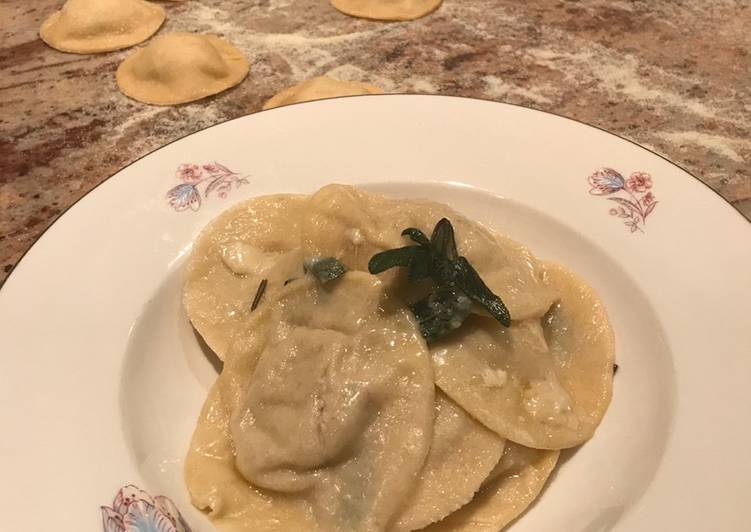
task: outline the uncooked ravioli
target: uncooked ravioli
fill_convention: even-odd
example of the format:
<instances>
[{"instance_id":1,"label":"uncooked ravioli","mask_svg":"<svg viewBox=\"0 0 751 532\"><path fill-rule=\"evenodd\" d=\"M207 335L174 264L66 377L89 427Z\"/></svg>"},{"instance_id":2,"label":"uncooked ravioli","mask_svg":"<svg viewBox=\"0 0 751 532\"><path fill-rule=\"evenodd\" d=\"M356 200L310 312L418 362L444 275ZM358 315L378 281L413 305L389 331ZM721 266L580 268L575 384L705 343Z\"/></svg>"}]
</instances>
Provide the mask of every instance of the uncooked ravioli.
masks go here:
<instances>
[{"instance_id":1,"label":"uncooked ravioli","mask_svg":"<svg viewBox=\"0 0 751 532\"><path fill-rule=\"evenodd\" d=\"M120 89L125 95L142 102L159 105L174 105L201 99L219 93L240 83L248 73L249 68L247 60L239 50L227 41L217 36L191 33L171 33L159 36L145 47L136 51L124 60L117 70L117 82Z\"/></svg>"},{"instance_id":2,"label":"uncooked ravioli","mask_svg":"<svg viewBox=\"0 0 751 532\"><path fill-rule=\"evenodd\" d=\"M325 76L319 76L290 87L273 96L263 106L264 110L284 105L341 96L376 94L384 93L377 87L360 82L342 81Z\"/></svg>"},{"instance_id":3,"label":"uncooked ravioli","mask_svg":"<svg viewBox=\"0 0 751 532\"><path fill-rule=\"evenodd\" d=\"M247 328L228 351L219 385L231 413L230 432L236 453L236 467L251 484L280 493L282 497L305 498L324 531L381 530L391 520L414 485L428 452L433 431L434 387L429 353L410 315L402 308L392 307L379 279L363 272L350 272L325 286L308 276L291 282L279 292L277 300L265 300L247 321Z\"/></svg>"},{"instance_id":4,"label":"uncooked ravioli","mask_svg":"<svg viewBox=\"0 0 751 532\"><path fill-rule=\"evenodd\" d=\"M508 328L499 327L494 321L480 317L470 317L460 330L431 345L436 383L443 391L477 419L503 437L526 446L542 449L560 449L579 445L591 437L599 424L610 401L612 390L612 366L614 354L614 339L607 315L597 295L579 278L561 266L548 264L545 279L560 295L560 300L542 320L534 319L515 322Z\"/></svg>"},{"instance_id":5,"label":"uncooked ravioli","mask_svg":"<svg viewBox=\"0 0 751 532\"><path fill-rule=\"evenodd\" d=\"M95 53L116 50L129 47L144 41L157 31L165 19L165 11L161 6L142 0L68 0L63 6L61 10L54 13L43 22L40 31L41 39L50 46L62 51L76 53Z\"/></svg>"},{"instance_id":6,"label":"uncooked ravioli","mask_svg":"<svg viewBox=\"0 0 751 532\"><path fill-rule=\"evenodd\" d=\"M303 258L299 249L300 241L299 218L306 197L297 195L274 195L255 198L239 204L225 211L205 228L196 240L186 270L183 303L192 324L215 353L223 359L237 326L249 316L254 297L262 280L267 279L265 297L272 298L287 279L301 275Z\"/></svg>"},{"instance_id":7,"label":"uncooked ravioli","mask_svg":"<svg viewBox=\"0 0 751 532\"><path fill-rule=\"evenodd\" d=\"M438 8L443 0L330 0L332 5L338 10L344 13L355 17L378 20L412 20L425 16Z\"/></svg>"},{"instance_id":8,"label":"uncooked ravioli","mask_svg":"<svg viewBox=\"0 0 751 532\"><path fill-rule=\"evenodd\" d=\"M557 462L560 451L547 451L527 448L507 441L503 455L491 478L477 494L471 502L443 520L424 529L425 532L497 532L514 520L536 499Z\"/></svg>"},{"instance_id":9,"label":"uncooked ravioli","mask_svg":"<svg viewBox=\"0 0 751 532\"><path fill-rule=\"evenodd\" d=\"M504 447L504 440L472 418L461 408L441 392L437 390L435 402L436 417L430 450L413 491L406 499L402 510L388 530L407 531L420 529L443 518L470 501L499 461Z\"/></svg>"},{"instance_id":10,"label":"uncooked ravioli","mask_svg":"<svg viewBox=\"0 0 751 532\"><path fill-rule=\"evenodd\" d=\"M556 294L542 278L543 270L539 262L526 247L479 224L471 221L444 204L428 201L390 199L345 185L329 185L321 189L310 198L301 226L303 247L307 255L335 256L354 269L366 270L369 259L376 253L389 249L414 244L400 234L405 227L415 227L429 234L440 219L446 217L453 223L459 253L467 257L489 287L503 299L513 319L518 320L542 316L555 300ZM406 298L416 300L419 296L411 292L412 287L401 284L397 290L408 293ZM384 276L387 280L394 276L389 272Z\"/></svg>"}]
</instances>

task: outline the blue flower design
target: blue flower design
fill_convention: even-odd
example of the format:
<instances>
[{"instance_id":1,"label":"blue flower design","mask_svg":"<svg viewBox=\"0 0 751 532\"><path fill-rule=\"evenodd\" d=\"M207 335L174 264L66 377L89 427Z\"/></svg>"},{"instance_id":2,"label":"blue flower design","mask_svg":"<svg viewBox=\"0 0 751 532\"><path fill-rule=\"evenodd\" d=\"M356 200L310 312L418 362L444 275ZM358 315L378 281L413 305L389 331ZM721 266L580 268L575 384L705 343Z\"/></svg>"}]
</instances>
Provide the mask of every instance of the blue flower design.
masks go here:
<instances>
[{"instance_id":1,"label":"blue flower design","mask_svg":"<svg viewBox=\"0 0 751 532\"><path fill-rule=\"evenodd\" d=\"M590 194L597 195L608 195L623 189L625 186L625 181L622 175L616 171L610 168L602 168L595 171L588 179L589 183L592 187L589 192Z\"/></svg>"},{"instance_id":2,"label":"blue flower design","mask_svg":"<svg viewBox=\"0 0 751 532\"><path fill-rule=\"evenodd\" d=\"M191 532L191 530L172 501L164 496L151 497L148 493L133 485L129 485L122 488L118 493L111 507L102 506L103 532Z\"/></svg>"},{"instance_id":3,"label":"blue flower design","mask_svg":"<svg viewBox=\"0 0 751 532\"><path fill-rule=\"evenodd\" d=\"M607 211L610 215L620 218L629 229L631 233L644 232L644 227L647 219L654 210L658 203L651 189L653 180L651 174L641 171L633 172L627 180L618 172L610 168L600 168L588 177L588 182L592 188L588 190L590 194L598 196L611 196L606 198L613 206Z\"/></svg>"},{"instance_id":4,"label":"blue flower design","mask_svg":"<svg viewBox=\"0 0 751 532\"><path fill-rule=\"evenodd\" d=\"M178 212L188 210L197 211L201 207L202 199L208 199L210 194L214 193L220 198L226 198L233 187L238 188L242 185L248 184L247 178L231 170L226 166L217 162L200 165L192 163L184 163L179 165L176 171L176 177L182 182L169 190L166 195L169 205Z\"/></svg>"},{"instance_id":5,"label":"blue flower design","mask_svg":"<svg viewBox=\"0 0 751 532\"><path fill-rule=\"evenodd\" d=\"M197 188L193 184L187 183L182 183L169 190L166 196L170 205L177 211L183 211L189 209L196 211L201 207L201 196Z\"/></svg>"}]
</instances>

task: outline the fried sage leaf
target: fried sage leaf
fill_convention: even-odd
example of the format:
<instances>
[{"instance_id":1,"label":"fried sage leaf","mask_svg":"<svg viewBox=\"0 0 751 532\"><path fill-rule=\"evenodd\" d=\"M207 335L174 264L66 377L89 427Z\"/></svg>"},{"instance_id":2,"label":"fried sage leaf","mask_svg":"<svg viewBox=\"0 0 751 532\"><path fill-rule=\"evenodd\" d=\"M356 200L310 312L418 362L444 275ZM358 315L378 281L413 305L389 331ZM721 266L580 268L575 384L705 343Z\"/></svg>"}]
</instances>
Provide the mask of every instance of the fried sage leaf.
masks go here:
<instances>
[{"instance_id":1,"label":"fried sage leaf","mask_svg":"<svg viewBox=\"0 0 751 532\"><path fill-rule=\"evenodd\" d=\"M402 231L401 236L409 236L411 240L425 247L430 248L431 244L430 240L421 230L414 228L410 227Z\"/></svg>"},{"instance_id":2,"label":"fried sage leaf","mask_svg":"<svg viewBox=\"0 0 751 532\"><path fill-rule=\"evenodd\" d=\"M450 261L456 260L458 256L458 252L455 240L453 227L447 218L442 218L436 225L431 236L431 245L436 255L444 257Z\"/></svg>"},{"instance_id":3,"label":"fried sage leaf","mask_svg":"<svg viewBox=\"0 0 751 532\"><path fill-rule=\"evenodd\" d=\"M393 249L377 253L370 259L368 267L371 274L377 274L394 267L404 267L409 269L409 281L415 282L428 278L433 282L433 293L409 306L420 324L422 335L429 341L434 341L460 326L469 314L473 302L485 308L492 317L508 328L511 323L510 313L500 297L492 292L469 261L458 253L453 226L448 219L442 218L435 226L430 239L420 230L410 227L401 232L403 236L407 236L418 245Z\"/></svg>"},{"instance_id":4,"label":"fried sage leaf","mask_svg":"<svg viewBox=\"0 0 751 532\"><path fill-rule=\"evenodd\" d=\"M461 291L451 287L438 289L410 306L410 309L417 320L423 337L429 342L436 340L461 326L465 319L470 313L472 305L471 299Z\"/></svg>"},{"instance_id":5,"label":"fried sage leaf","mask_svg":"<svg viewBox=\"0 0 751 532\"><path fill-rule=\"evenodd\" d=\"M421 246L409 246L388 250L377 254L372 257L368 264L368 269L371 274L377 274L394 267L406 267L410 269L409 277L411 281L416 281L428 277L431 271L432 255L429 249Z\"/></svg>"},{"instance_id":6,"label":"fried sage leaf","mask_svg":"<svg viewBox=\"0 0 751 532\"><path fill-rule=\"evenodd\" d=\"M491 291L474 268L465 257L462 256L457 258L453 263L456 284L474 301L486 309L494 318L507 327L511 325L511 320L510 313L501 299Z\"/></svg>"},{"instance_id":7,"label":"fried sage leaf","mask_svg":"<svg viewBox=\"0 0 751 532\"><path fill-rule=\"evenodd\" d=\"M311 274L315 277L323 284L330 282L340 277L347 272L347 267L337 259L333 257L315 257L304 260L304 271Z\"/></svg>"}]
</instances>

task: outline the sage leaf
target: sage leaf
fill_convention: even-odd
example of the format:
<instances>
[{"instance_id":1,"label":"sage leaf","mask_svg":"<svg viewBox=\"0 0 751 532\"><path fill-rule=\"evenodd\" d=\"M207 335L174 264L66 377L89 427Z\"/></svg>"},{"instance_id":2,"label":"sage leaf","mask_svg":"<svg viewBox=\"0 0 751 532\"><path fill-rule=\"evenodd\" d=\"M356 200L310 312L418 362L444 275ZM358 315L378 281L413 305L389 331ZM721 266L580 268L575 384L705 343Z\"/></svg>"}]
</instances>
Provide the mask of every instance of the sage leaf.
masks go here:
<instances>
[{"instance_id":1,"label":"sage leaf","mask_svg":"<svg viewBox=\"0 0 751 532\"><path fill-rule=\"evenodd\" d=\"M425 249L418 246L408 246L404 247L388 250L375 254L369 261L368 265L368 269L371 274L377 274L394 267L411 267L417 261L423 261L428 259Z\"/></svg>"},{"instance_id":2,"label":"sage leaf","mask_svg":"<svg viewBox=\"0 0 751 532\"><path fill-rule=\"evenodd\" d=\"M458 252L455 239L453 227L448 219L442 218L436 225L431 236L431 243L434 253L439 256L443 256L450 261L456 260L458 256Z\"/></svg>"},{"instance_id":3,"label":"sage leaf","mask_svg":"<svg viewBox=\"0 0 751 532\"><path fill-rule=\"evenodd\" d=\"M429 343L437 340L452 331L460 327L471 311L472 301L463 293L455 288L448 287L436 290L424 298L411 305L410 309L417 320L421 334Z\"/></svg>"},{"instance_id":4,"label":"sage leaf","mask_svg":"<svg viewBox=\"0 0 751 532\"><path fill-rule=\"evenodd\" d=\"M409 236L409 238L420 245L424 247L430 247L431 243L427 236L420 230L415 228L410 227L403 230L401 234L403 236Z\"/></svg>"},{"instance_id":5,"label":"sage leaf","mask_svg":"<svg viewBox=\"0 0 751 532\"><path fill-rule=\"evenodd\" d=\"M433 256L431 251L425 248L416 248L419 250L414 252L413 260L409 267L408 278L411 282L416 282L430 277L433 264Z\"/></svg>"},{"instance_id":6,"label":"sage leaf","mask_svg":"<svg viewBox=\"0 0 751 532\"><path fill-rule=\"evenodd\" d=\"M311 273L320 283L325 284L342 276L347 270L346 266L336 258L332 257L314 257L304 261L304 269L305 273Z\"/></svg>"},{"instance_id":7,"label":"sage leaf","mask_svg":"<svg viewBox=\"0 0 751 532\"><path fill-rule=\"evenodd\" d=\"M510 314L507 308L500 298L491 291L474 268L465 257L461 256L453 263L456 285L460 288L474 301L486 309L494 318L507 327L511 325L511 319Z\"/></svg>"},{"instance_id":8,"label":"sage leaf","mask_svg":"<svg viewBox=\"0 0 751 532\"><path fill-rule=\"evenodd\" d=\"M430 278L434 292L409 306L418 321L421 332L428 342L435 341L461 325L470 312L473 302L481 306L504 326L510 326L511 318L507 308L499 296L493 293L467 259L459 254L452 225L448 219L443 218L436 225L429 240L421 230L412 227L402 230L402 236L407 236L417 244L376 253L369 261L368 268L371 274L377 274L394 267L408 268L408 277L411 283Z\"/></svg>"}]
</instances>

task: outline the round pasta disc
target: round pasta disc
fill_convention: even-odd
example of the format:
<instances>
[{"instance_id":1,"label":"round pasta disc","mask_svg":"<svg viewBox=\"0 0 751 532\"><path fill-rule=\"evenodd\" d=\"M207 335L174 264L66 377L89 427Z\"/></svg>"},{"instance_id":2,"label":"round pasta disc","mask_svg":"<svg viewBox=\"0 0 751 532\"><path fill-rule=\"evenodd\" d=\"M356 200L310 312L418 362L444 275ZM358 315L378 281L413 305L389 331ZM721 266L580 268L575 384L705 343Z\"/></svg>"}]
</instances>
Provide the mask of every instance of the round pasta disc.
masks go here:
<instances>
[{"instance_id":1,"label":"round pasta disc","mask_svg":"<svg viewBox=\"0 0 751 532\"><path fill-rule=\"evenodd\" d=\"M361 18L388 21L411 20L423 17L436 10L441 4L443 0L330 0L332 5L338 10L348 15Z\"/></svg>"},{"instance_id":2,"label":"round pasta disc","mask_svg":"<svg viewBox=\"0 0 751 532\"><path fill-rule=\"evenodd\" d=\"M43 22L40 31L40 36L45 43L54 48L66 52L82 54L104 52L126 48L144 41L156 32L165 20L165 11L161 6L144 0L68 0L63 6L61 10L54 13Z\"/></svg>"},{"instance_id":3,"label":"round pasta disc","mask_svg":"<svg viewBox=\"0 0 751 532\"><path fill-rule=\"evenodd\" d=\"M560 296L560 300L543 318L515 322L507 329L486 318L470 318L461 334L451 334L431 346L437 385L472 415L502 436L522 445L543 449L560 449L579 445L592 436L610 403L612 392L614 353L614 335L606 312L598 296L584 281L562 266L548 264L545 276L548 283Z\"/></svg>"},{"instance_id":4,"label":"round pasta disc","mask_svg":"<svg viewBox=\"0 0 751 532\"><path fill-rule=\"evenodd\" d=\"M214 352L223 359L236 328L248 318L261 283L265 279L264 297L271 297L281 288L286 280L302 274L303 257L296 250L300 244L299 216L306 199L299 195L274 195L248 200L224 212L204 229L196 240L186 269L183 303L191 323Z\"/></svg>"},{"instance_id":5,"label":"round pasta disc","mask_svg":"<svg viewBox=\"0 0 751 532\"><path fill-rule=\"evenodd\" d=\"M504 450L503 455L484 487L477 493L472 501L443 520L424 529L427 532L497 532L505 527L525 511L539 495L558 460L559 452L532 449L508 442Z\"/></svg>"},{"instance_id":6,"label":"round pasta disc","mask_svg":"<svg viewBox=\"0 0 751 532\"><path fill-rule=\"evenodd\" d=\"M383 93L382 89L365 83L350 81L342 81L326 76L318 76L283 90L272 97L263 105L263 110L290 104L342 96L366 95Z\"/></svg>"},{"instance_id":7,"label":"round pasta disc","mask_svg":"<svg viewBox=\"0 0 751 532\"><path fill-rule=\"evenodd\" d=\"M161 35L146 46L136 51L125 59L117 69L116 77L118 86L125 95L141 102L158 105L174 105L198 100L224 91L240 83L249 72L248 62L240 50L219 36L190 33L171 33Z\"/></svg>"},{"instance_id":8,"label":"round pasta disc","mask_svg":"<svg viewBox=\"0 0 751 532\"><path fill-rule=\"evenodd\" d=\"M442 218L449 218L453 225L459 254L466 256L492 290L501 297L508 308L512 318L517 320L542 316L550 307L557 296L542 277L544 271L537 260L526 247L483 226L470 220L444 204L425 200L395 200L344 185L329 185L312 195L301 223L303 249L307 255L335 256L352 268L367 271L368 262L373 255L384 250L415 244L400 233L407 227L416 227L429 235L436 223ZM403 272L396 273L388 272L382 276L392 281L398 275L396 292L401 293L411 302L420 298L422 288L410 286Z\"/></svg>"},{"instance_id":9,"label":"round pasta disc","mask_svg":"<svg viewBox=\"0 0 751 532\"><path fill-rule=\"evenodd\" d=\"M220 384L216 383L209 392L196 425L185 462L185 480L193 505L207 513L213 524L220 531L230 532L260 530L271 532L285 532L291 529L315 531L317 526L306 503L301 500L279 498L251 486L235 467L235 455L229 429L230 410L223 399ZM252 528L248 529L244 524L252 517Z\"/></svg>"},{"instance_id":10,"label":"round pasta disc","mask_svg":"<svg viewBox=\"0 0 751 532\"><path fill-rule=\"evenodd\" d=\"M383 285L376 277L360 272L348 272L341 278L324 285L309 276L295 280L282 289L276 298L263 301L229 350L218 384L230 415L229 432L235 451L235 467L255 486L278 493L283 503L290 498L305 502L323 530L382 530L395 514L414 485L428 453L433 432L434 387L428 351L408 313L402 309L389 310ZM246 514L247 526L262 526L264 520L254 523L252 514ZM200 418L199 425L213 422L210 418Z\"/></svg>"},{"instance_id":11,"label":"round pasta disc","mask_svg":"<svg viewBox=\"0 0 751 532\"><path fill-rule=\"evenodd\" d=\"M469 502L485 480L498 463L503 451L505 441L471 417L443 393L436 389L435 405L436 413L433 436L429 452L417 482L389 530L407 531L420 529L443 518Z\"/></svg>"}]
</instances>

